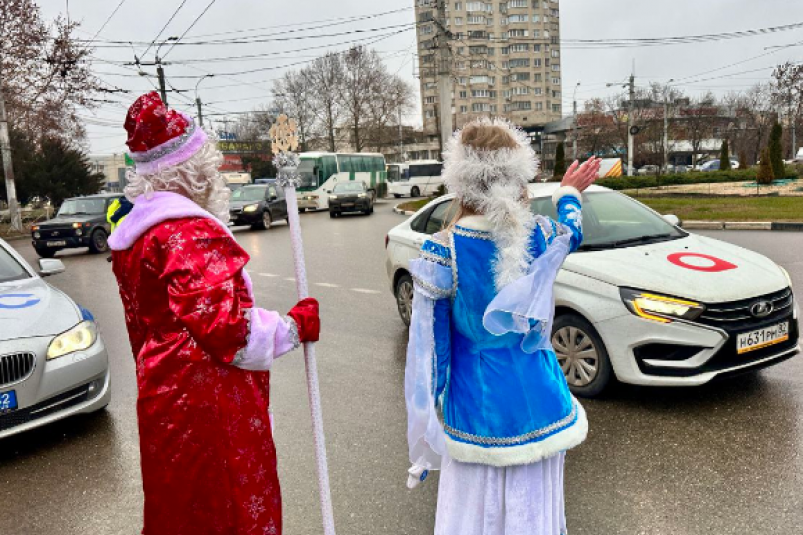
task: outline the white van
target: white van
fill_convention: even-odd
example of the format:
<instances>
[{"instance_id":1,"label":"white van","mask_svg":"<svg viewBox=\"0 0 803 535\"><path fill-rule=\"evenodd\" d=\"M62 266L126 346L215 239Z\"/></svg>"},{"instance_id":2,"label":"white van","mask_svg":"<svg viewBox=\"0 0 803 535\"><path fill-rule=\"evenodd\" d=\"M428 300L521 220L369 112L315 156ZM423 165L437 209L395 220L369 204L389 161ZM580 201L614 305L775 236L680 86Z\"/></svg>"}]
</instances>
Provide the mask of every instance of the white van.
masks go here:
<instances>
[{"instance_id":1,"label":"white van","mask_svg":"<svg viewBox=\"0 0 803 535\"><path fill-rule=\"evenodd\" d=\"M442 172L443 163L433 160L426 160L406 163L388 164L388 171L389 193L397 198L404 196L414 197L435 195L443 183Z\"/></svg>"},{"instance_id":2,"label":"white van","mask_svg":"<svg viewBox=\"0 0 803 535\"><path fill-rule=\"evenodd\" d=\"M238 189L244 186L252 183L252 178L250 173L225 172L221 174L226 181L227 186L232 190Z\"/></svg>"}]
</instances>

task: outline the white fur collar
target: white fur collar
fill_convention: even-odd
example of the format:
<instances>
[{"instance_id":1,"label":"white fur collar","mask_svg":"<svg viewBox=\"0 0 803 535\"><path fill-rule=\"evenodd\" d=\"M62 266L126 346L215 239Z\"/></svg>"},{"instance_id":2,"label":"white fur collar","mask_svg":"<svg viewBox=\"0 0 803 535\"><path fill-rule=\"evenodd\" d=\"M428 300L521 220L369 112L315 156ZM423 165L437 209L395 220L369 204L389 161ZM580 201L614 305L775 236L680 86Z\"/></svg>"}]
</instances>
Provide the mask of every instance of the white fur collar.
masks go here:
<instances>
[{"instance_id":1,"label":"white fur collar","mask_svg":"<svg viewBox=\"0 0 803 535\"><path fill-rule=\"evenodd\" d=\"M461 218L457 223L459 226L467 229L487 232L493 229L492 223L483 215L471 215Z\"/></svg>"}]
</instances>

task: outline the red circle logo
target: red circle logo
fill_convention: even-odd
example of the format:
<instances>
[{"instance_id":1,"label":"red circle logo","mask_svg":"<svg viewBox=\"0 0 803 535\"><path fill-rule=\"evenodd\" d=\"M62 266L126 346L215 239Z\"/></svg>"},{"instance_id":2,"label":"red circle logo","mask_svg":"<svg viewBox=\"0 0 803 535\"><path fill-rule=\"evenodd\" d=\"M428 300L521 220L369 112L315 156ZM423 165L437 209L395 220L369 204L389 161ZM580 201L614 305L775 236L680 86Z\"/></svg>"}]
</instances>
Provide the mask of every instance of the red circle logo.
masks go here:
<instances>
[{"instance_id":1,"label":"red circle logo","mask_svg":"<svg viewBox=\"0 0 803 535\"><path fill-rule=\"evenodd\" d=\"M685 253L673 253L666 258L673 264L686 269L704 272L713 273L737 269L737 265L713 256L704 254L687 252Z\"/></svg>"}]
</instances>

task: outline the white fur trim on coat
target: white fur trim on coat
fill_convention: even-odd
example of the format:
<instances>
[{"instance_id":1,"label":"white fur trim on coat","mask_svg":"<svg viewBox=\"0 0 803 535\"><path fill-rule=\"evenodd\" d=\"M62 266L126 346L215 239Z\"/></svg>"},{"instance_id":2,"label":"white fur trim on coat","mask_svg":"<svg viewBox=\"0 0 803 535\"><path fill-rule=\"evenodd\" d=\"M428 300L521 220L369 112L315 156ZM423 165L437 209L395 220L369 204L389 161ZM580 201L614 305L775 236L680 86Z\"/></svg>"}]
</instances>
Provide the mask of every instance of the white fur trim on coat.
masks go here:
<instances>
[{"instance_id":1,"label":"white fur trim on coat","mask_svg":"<svg viewBox=\"0 0 803 535\"><path fill-rule=\"evenodd\" d=\"M560 452L569 450L581 444L586 438L588 431L588 423L586 414L582 406L577 402L578 415L575 422L572 426L550 436L542 441L518 446L502 447L483 447L453 440L447 434L446 439L447 448L451 458L459 462L481 464L499 467L522 465L535 463L552 456Z\"/></svg>"},{"instance_id":2,"label":"white fur trim on coat","mask_svg":"<svg viewBox=\"0 0 803 535\"><path fill-rule=\"evenodd\" d=\"M562 197L569 196L576 198L578 202L582 203L582 197L580 191L574 187L570 186L562 186L555 191L552 196L552 201L557 208L558 202Z\"/></svg>"}]
</instances>

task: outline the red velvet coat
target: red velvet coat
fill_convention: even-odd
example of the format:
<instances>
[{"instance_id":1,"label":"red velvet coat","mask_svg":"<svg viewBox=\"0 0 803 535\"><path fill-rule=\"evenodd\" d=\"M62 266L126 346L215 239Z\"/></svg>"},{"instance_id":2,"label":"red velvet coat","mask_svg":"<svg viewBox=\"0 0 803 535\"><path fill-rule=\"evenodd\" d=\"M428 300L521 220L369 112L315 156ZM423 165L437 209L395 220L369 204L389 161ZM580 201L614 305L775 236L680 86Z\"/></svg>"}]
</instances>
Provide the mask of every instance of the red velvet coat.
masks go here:
<instances>
[{"instance_id":1,"label":"red velvet coat","mask_svg":"<svg viewBox=\"0 0 803 535\"><path fill-rule=\"evenodd\" d=\"M221 224L213 220L194 217L160 222L143 233L130 248L113 251L113 268L118 281L137 370L138 393L137 408L140 435L143 483L145 498L143 535L272 535L281 533L281 501L276 469L276 457L269 415L269 372L250 372L231 365L236 355L246 347L248 335L248 311L254 304L242 270L250 258Z\"/></svg>"}]
</instances>

